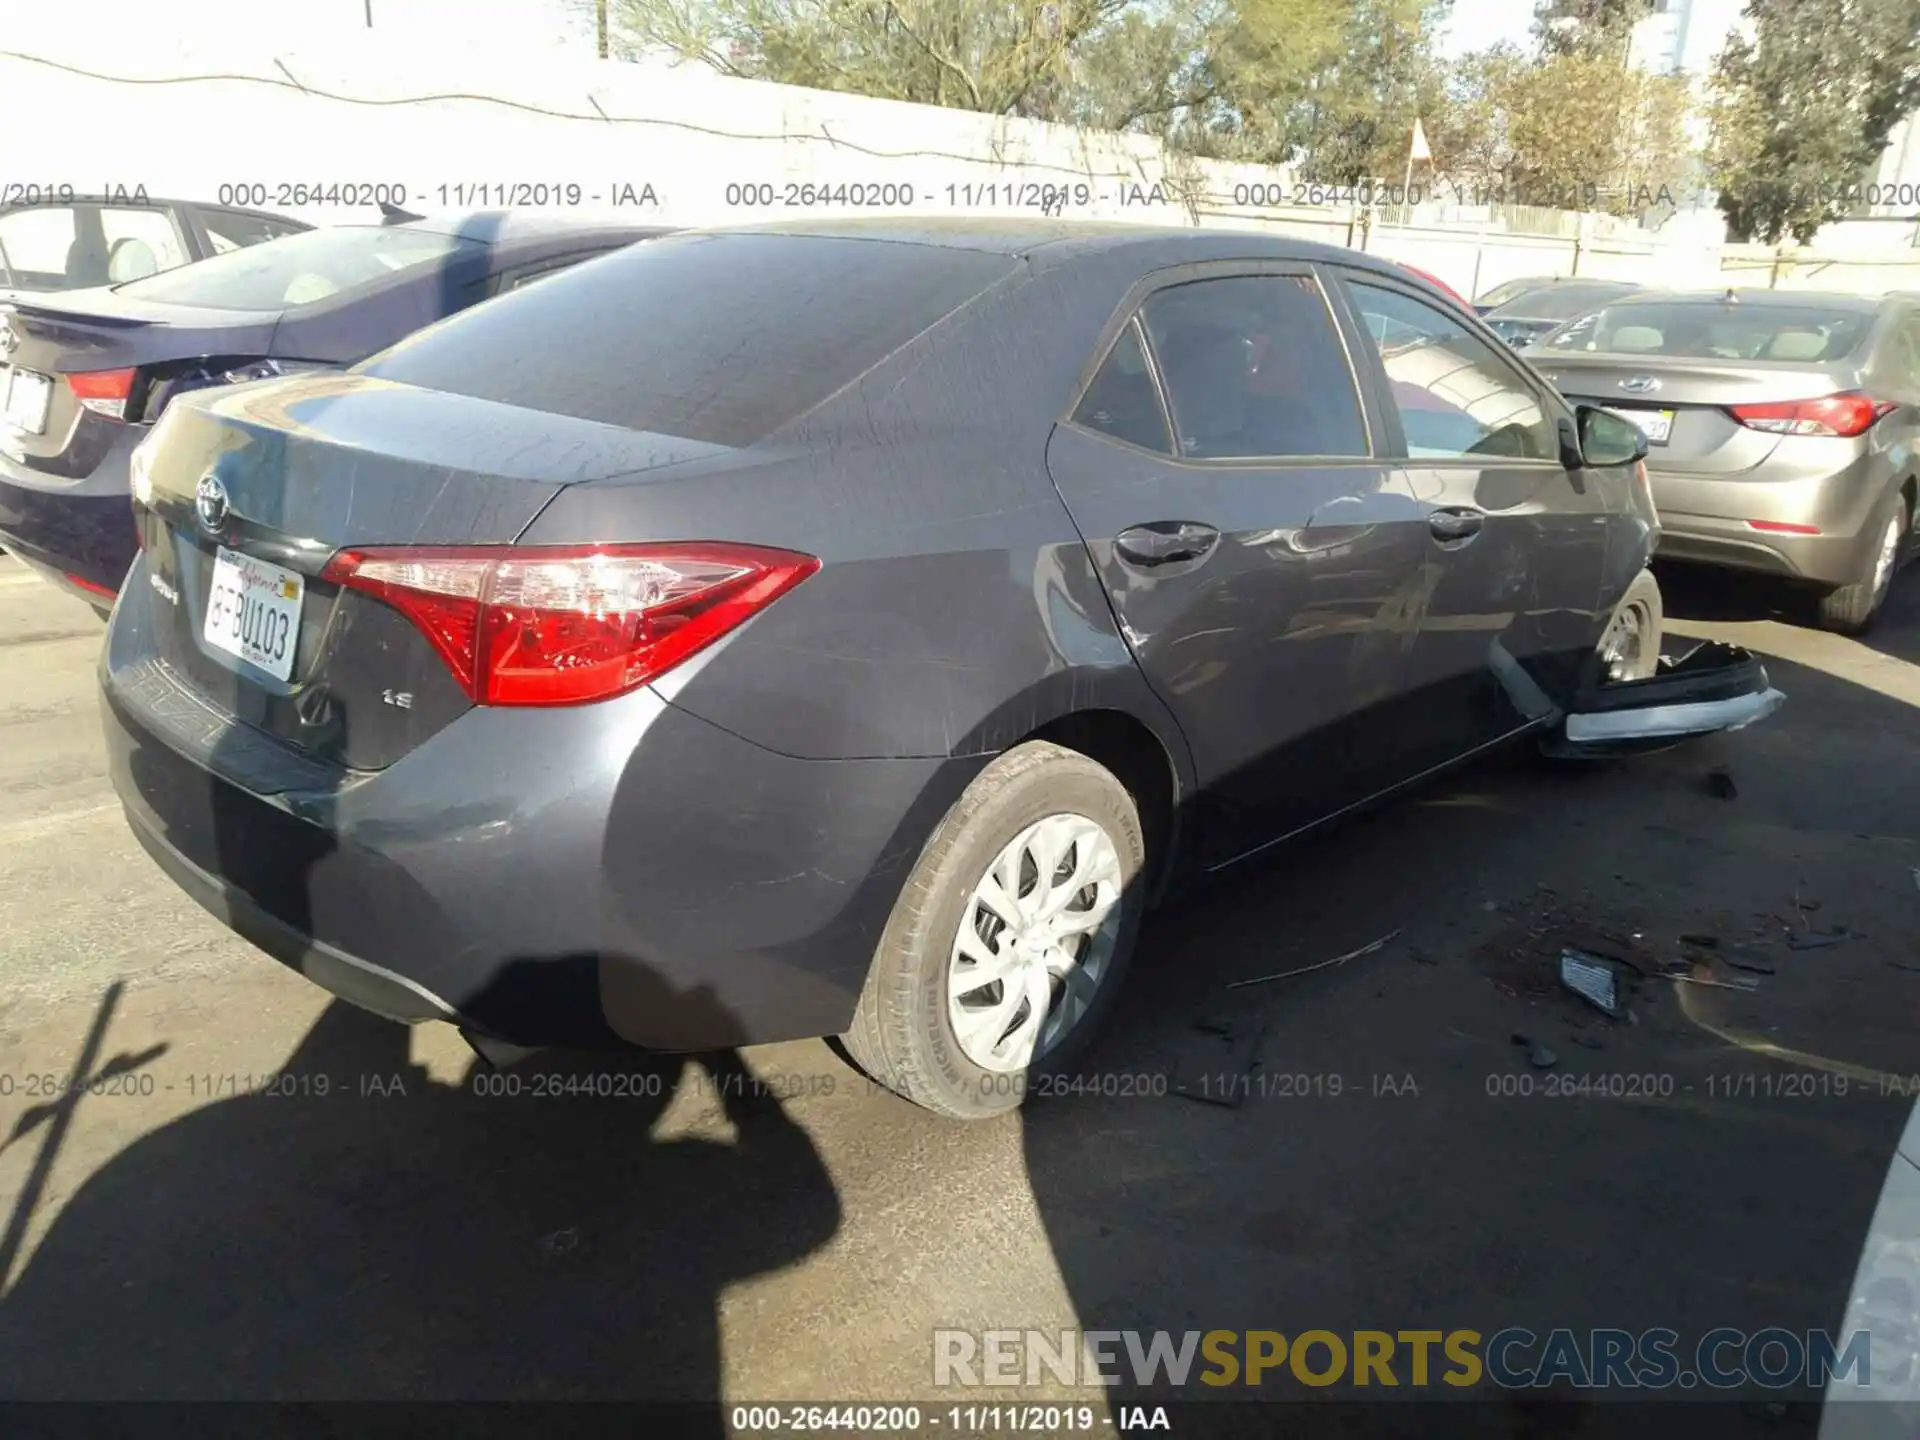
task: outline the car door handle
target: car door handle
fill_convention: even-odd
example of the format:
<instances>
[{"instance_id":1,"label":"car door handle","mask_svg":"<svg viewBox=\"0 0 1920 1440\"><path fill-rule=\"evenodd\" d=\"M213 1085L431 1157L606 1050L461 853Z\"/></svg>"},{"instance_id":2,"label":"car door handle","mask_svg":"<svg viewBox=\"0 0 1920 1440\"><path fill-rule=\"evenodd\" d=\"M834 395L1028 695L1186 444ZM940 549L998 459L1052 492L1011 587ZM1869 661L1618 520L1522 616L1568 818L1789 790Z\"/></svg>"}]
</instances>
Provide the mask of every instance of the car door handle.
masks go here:
<instances>
[{"instance_id":1,"label":"car door handle","mask_svg":"<svg viewBox=\"0 0 1920 1440\"><path fill-rule=\"evenodd\" d=\"M1429 529L1434 538L1443 543L1457 543L1469 540L1481 532L1485 518L1480 512L1464 507L1454 507L1432 511L1428 519Z\"/></svg>"},{"instance_id":2,"label":"car door handle","mask_svg":"<svg viewBox=\"0 0 1920 1440\"><path fill-rule=\"evenodd\" d=\"M1150 567L1201 558L1210 552L1219 539L1219 531L1211 526L1189 522L1155 522L1132 527L1121 532L1114 541L1115 549L1122 559L1139 566Z\"/></svg>"}]
</instances>

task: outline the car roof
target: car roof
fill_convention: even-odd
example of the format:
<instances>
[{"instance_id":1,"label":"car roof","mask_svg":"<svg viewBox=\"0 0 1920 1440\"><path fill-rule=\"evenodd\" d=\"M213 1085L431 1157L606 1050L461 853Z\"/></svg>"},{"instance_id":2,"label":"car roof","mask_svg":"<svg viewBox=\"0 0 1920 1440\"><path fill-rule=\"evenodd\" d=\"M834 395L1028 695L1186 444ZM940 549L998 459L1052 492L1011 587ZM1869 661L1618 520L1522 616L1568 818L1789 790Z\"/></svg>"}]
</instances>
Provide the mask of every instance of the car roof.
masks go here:
<instances>
[{"instance_id":1,"label":"car roof","mask_svg":"<svg viewBox=\"0 0 1920 1440\"><path fill-rule=\"evenodd\" d=\"M673 228L654 222L608 220L605 216L572 216L513 210L498 209L455 212L391 222L378 216L339 222L339 227L406 229L477 240L494 245L572 238L591 240L601 238L637 240L666 233Z\"/></svg>"},{"instance_id":2,"label":"car roof","mask_svg":"<svg viewBox=\"0 0 1920 1440\"><path fill-rule=\"evenodd\" d=\"M800 220L706 227L686 234L787 236L920 245L993 252L1034 261L1041 268L1093 255L1133 252L1145 269L1216 259L1263 259L1339 263L1403 279L1407 269L1380 256L1272 232L1212 227L1024 217L875 217L869 218Z\"/></svg>"},{"instance_id":3,"label":"car roof","mask_svg":"<svg viewBox=\"0 0 1920 1440\"><path fill-rule=\"evenodd\" d=\"M1844 292L1782 291L1756 287L1723 287L1714 289L1647 289L1623 298L1625 304L1665 303L1670 304L1754 303L1777 307L1848 311L1866 313L1877 311L1891 297Z\"/></svg>"}]
</instances>

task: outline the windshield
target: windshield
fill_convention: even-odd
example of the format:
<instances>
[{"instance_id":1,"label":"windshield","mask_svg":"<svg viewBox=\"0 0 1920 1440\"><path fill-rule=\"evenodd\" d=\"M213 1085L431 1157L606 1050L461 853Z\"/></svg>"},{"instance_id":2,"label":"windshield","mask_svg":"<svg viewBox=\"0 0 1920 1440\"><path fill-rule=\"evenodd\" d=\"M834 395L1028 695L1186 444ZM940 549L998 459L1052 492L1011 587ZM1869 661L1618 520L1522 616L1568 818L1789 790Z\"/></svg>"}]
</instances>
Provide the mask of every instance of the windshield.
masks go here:
<instances>
[{"instance_id":1,"label":"windshield","mask_svg":"<svg viewBox=\"0 0 1920 1440\"><path fill-rule=\"evenodd\" d=\"M1543 342L1548 349L1692 358L1820 364L1838 360L1855 351L1871 327L1874 314L1858 310L1745 302L1701 301L1617 303L1578 318Z\"/></svg>"},{"instance_id":2,"label":"windshield","mask_svg":"<svg viewBox=\"0 0 1920 1440\"><path fill-rule=\"evenodd\" d=\"M367 284L433 264L459 250L484 248L481 241L398 227L344 226L318 229L250 246L116 287L119 293L165 303L242 311L276 311L320 301Z\"/></svg>"}]
</instances>

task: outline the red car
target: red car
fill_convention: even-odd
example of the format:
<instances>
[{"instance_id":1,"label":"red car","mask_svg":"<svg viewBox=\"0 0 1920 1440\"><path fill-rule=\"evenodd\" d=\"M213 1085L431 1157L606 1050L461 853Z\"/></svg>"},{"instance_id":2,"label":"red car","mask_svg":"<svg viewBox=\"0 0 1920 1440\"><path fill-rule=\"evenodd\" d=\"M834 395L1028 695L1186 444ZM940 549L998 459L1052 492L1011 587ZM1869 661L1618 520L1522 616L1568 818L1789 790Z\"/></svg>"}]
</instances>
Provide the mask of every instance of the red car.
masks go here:
<instances>
[{"instance_id":1,"label":"red car","mask_svg":"<svg viewBox=\"0 0 1920 1440\"><path fill-rule=\"evenodd\" d=\"M1403 269L1434 286L1463 307L1471 311L1473 307L1453 288L1429 272L1403 262L1395 262Z\"/></svg>"}]
</instances>

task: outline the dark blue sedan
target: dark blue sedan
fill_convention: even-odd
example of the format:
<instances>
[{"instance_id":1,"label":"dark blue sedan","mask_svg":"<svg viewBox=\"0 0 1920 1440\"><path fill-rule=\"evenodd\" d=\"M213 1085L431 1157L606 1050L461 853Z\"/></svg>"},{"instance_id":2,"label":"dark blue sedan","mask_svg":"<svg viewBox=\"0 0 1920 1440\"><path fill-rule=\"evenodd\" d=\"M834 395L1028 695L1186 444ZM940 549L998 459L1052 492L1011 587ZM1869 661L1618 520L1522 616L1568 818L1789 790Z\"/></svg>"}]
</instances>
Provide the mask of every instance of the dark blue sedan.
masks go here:
<instances>
[{"instance_id":1,"label":"dark blue sedan","mask_svg":"<svg viewBox=\"0 0 1920 1440\"><path fill-rule=\"evenodd\" d=\"M438 219L391 215L386 222L314 229L126 283L10 302L0 309L0 545L103 613L110 608L137 549L129 499L129 454L171 400L184 392L298 371L348 367L442 317L581 261L662 233L661 227L488 212Z\"/></svg>"}]
</instances>

